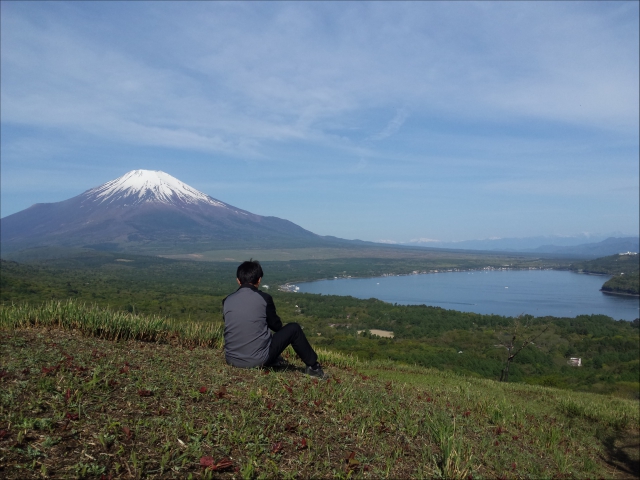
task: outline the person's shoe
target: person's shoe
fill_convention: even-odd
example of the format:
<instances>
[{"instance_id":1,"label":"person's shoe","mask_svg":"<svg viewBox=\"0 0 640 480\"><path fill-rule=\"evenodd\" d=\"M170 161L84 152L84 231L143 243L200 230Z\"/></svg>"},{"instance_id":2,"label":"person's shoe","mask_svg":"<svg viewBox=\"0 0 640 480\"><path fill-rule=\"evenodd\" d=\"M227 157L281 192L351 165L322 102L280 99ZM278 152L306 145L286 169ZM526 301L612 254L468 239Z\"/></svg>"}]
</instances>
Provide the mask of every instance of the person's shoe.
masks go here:
<instances>
[{"instance_id":1,"label":"person's shoe","mask_svg":"<svg viewBox=\"0 0 640 480\"><path fill-rule=\"evenodd\" d=\"M327 376L326 375L323 371L319 363L314 364L316 365L306 367L305 372L308 375L315 377L321 378L325 378Z\"/></svg>"}]
</instances>

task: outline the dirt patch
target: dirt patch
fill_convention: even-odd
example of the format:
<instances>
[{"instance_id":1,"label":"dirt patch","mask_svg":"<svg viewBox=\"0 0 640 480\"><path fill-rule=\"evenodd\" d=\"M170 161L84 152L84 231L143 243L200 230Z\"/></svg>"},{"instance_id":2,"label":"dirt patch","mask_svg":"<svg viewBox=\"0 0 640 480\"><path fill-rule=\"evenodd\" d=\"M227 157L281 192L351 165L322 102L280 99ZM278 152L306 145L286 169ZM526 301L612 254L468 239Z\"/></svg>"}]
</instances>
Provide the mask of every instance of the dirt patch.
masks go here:
<instances>
[{"instance_id":1,"label":"dirt patch","mask_svg":"<svg viewBox=\"0 0 640 480\"><path fill-rule=\"evenodd\" d=\"M394 333L391 331L382 330L378 329L370 329L369 332L373 335L385 338L394 338ZM368 330L358 330L358 334L359 334Z\"/></svg>"}]
</instances>

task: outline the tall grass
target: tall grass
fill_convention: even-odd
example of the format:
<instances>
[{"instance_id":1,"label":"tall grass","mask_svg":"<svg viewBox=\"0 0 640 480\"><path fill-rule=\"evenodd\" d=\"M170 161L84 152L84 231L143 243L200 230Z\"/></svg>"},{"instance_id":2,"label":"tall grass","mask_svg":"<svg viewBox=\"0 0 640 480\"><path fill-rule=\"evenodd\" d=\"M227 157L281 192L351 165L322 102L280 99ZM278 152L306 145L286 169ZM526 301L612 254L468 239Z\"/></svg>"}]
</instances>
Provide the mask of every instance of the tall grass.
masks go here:
<instances>
[{"instance_id":1,"label":"tall grass","mask_svg":"<svg viewBox=\"0 0 640 480\"><path fill-rule=\"evenodd\" d=\"M223 333L223 325L219 322L182 322L163 317L136 314L107 309L93 305L88 305L71 300L63 301L52 301L39 305L22 304L18 305L0 305L0 329L9 329L39 327L45 327L79 331L86 335L112 340L137 340L162 343L175 343L180 345L218 347L222 345Z\"/></svg>"}]
</instances>

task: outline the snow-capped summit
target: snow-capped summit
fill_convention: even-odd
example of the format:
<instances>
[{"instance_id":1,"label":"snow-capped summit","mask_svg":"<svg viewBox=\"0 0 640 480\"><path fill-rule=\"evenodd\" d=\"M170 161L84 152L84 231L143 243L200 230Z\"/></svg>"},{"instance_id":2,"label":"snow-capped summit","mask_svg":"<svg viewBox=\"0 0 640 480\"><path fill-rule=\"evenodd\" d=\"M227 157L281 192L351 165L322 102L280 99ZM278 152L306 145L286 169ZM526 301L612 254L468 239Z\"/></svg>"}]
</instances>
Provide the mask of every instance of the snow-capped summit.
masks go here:
<instances>
[{"instance_id":1,"label":"snow-capped summit","mask_svg":"<svg viewBox=\"0 0 640 480\"><path fill-rule=\"evenodd\" d=\"M39 246L65 246L105 248L143 252L189 252L220 248L255 248L332 245L341 241L318 236L289 221L275 217L257 215L217 200L189 186L165 172L145 170L134 170L122 176L67 200L54 203L39 204L1 219L0 224L0 238L3 252Z\"/></svg>"},{"instance_id":2,"label":"snow-capped summit","mask_svg":"<svg viewBox=\"0 0 640 480\"><path fill-rule=\"evenodd\" d=\"M131 206L149 202L156 202L168 204L184 203L189 204L207 204L219 207L227 208L227 205L199 191L163 171L141 170L133 170L118 178L85 192L84 196L92 200L105 205L116 203Z\"/></svg>"}]
</instances>

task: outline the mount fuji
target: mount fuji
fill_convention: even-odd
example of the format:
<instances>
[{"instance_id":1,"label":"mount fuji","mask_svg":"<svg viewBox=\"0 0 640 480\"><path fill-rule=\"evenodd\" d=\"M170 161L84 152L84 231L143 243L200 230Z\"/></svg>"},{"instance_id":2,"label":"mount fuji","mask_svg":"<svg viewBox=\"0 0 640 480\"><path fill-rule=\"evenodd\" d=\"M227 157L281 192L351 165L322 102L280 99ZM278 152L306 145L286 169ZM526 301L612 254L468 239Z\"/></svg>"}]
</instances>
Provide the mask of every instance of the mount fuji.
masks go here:
<instances>
[{"instance_id":1,"label":"mount fuji","mask_svg":"<svg viewBox=\"0 0 640 480\"><path fill-rule=\"evenodd\" d=\"M0 220L0 241L4 253L39 246L84 247L104 249L139 251L169 251L186 252L211 248L231 248L335 246L349 244L348 240L319 236L289 221L275 217L257 215L232 206L203 193L162 171L134 170L116 179L62 202L37 204Z\"/></svg>"}]
</instances>

